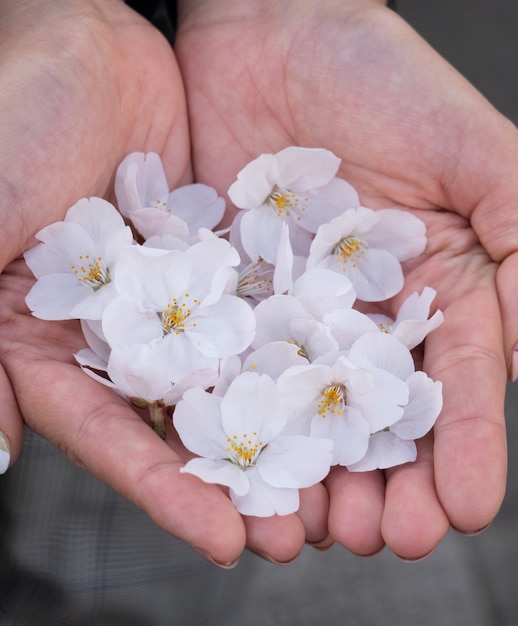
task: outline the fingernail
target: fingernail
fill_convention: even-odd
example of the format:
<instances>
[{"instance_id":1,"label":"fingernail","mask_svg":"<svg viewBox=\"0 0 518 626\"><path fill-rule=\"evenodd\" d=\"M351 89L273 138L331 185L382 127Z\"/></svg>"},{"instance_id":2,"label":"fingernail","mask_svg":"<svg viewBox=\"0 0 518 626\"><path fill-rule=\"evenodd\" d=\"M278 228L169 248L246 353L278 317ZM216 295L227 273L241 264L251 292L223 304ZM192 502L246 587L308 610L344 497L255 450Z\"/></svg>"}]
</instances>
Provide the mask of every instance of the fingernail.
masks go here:
<instances>
[{"instance_id":1,"label":"fingernail","mask_svg":"<svg viewBox=\"0 0 518 626\"><path fill-rule=\"evenodd\" d=\"M260 551L256 551L249 548L248 550L252 553L261 558L267 561L276 565L286 565L293 562L297 557L298 555L287 561L279 561L275 559L268 554L264 552Z\"/></svg>"},{"instance_id":2,"label":"fingernail","mask_svg":"<svg viewBox=\"0 0 518 626\"><path fill-rule=\"evenodd\" d=\"M511 382L515 382L518 378L518 342L514 347L512 356L511 369Z\"/></svg>"},{"instance_id":3,"label":"fingernail","mask_svg":"<svg viewBox=\"0 0 518 626\"><path fill-rule=\"evenodd\" d=\"M479 535L485 531L491 526L491 522L479 529L472 531L466 531L460 530L454 527L455 531L462 535L467 537L471 537Z\"/></svg>"},{"instance_id":4,"label":"fingernail","mask_svg":"<svg viewBox=\"0 0 518 626\"><path fill-rule=\"evenodd\" d=\"M332 548L335 542L329 535L323 540L315 542L307 541L306 540L306 544L319 551L323 552L327 551Z\"/></svg>"},{"instance_id":5,"label":"fingernail","mask_svg":"<svg viewBox=\"0 0 518 626\"><path fill-rule=\"evenodd\" d=\"M435 548L430 551L424 555L414 558L410 558L402 557L398 555L396 555L400 560L406 563L417 563L422 561L429 557L435 550Z\"/></svg>"},{"instance_id":6,"label":"fingernail","mask_svg":"<svg viewBox=\"0 0 518 626\"><path fill-rule=\"evenodd\" d=\"M209 562L216 566L217 566L223 569L231 569L235 567L239 562L239 558L233 561L230 561L225 563L221 563L217 561L205 550L197 547L192 548L201 556Z\"/></svg>"},{"instance_id":7,"label":"fingernail","mask_svg":"<svg viewBox=\"0 0 518 626\"><path fill-rule=\"evenodd\" d=\"M10 460L10 445L8 440L6 436L2 433L0 433L0 474L4 474L7 470L9 466Z\"/></svg>"}]
</instances>

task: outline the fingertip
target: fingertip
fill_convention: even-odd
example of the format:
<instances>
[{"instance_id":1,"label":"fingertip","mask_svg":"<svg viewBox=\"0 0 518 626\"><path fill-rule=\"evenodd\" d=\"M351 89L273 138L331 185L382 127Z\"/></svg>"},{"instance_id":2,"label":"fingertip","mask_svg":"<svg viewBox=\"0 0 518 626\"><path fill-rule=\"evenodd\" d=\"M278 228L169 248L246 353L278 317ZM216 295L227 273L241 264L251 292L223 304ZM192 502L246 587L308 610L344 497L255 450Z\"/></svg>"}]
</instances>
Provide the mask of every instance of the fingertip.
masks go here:
<instances>
[{"instance_id":1,"label":"fingertip","mask_svg":"<svg viewBox=\"0 0 518 626\"><path fill-rule=\"evenodd\" d=\"M384 547L385 543L381 533L381 522L383 513L385 484L383 474L379 471L353 473L342 467L338 467L333 469L325 482L330 495L329 532L333 539L358 556L370 556L379 552Z\"/></svg>"},{"instance_id":2,"label":"fingertip","mask_svg":"<svg viewBox=\"0 0 518 626\"><path fill-rule=\"evenodd\" d=\"M305 528L305 539L307 543L316 546L323 542L327 546L328 528L329 502L329 497L327 491L323 485L320 483L312 487L300 490L300 506L297 514Z\"/></svg>"},{"instance_id":3,"label":"fingertip","mask_svg":"<svg viewBox=\"0 0 518 626\"><path fill-rule=\"evenodd\" d=\"M0 367L0 396L2 407L2 414L0 418L0 474L4 474L17 458L20 452L22 444L24 423L13 392L10 381L4 369Z\"/></svg>"},{"instance_id":4,"label":"fingertip","mask_svg":"<svg viewBox=\"0 0 518 626\"><path fill-rule=\"evenodd\" d=\"M243 516L247 535L247 548L255 554L270 562L278 564L286 564L292 562L299 554L304 546L306 535L304 525L296 513L290 515L265 517Z\"/></svg>"}]
</instances>

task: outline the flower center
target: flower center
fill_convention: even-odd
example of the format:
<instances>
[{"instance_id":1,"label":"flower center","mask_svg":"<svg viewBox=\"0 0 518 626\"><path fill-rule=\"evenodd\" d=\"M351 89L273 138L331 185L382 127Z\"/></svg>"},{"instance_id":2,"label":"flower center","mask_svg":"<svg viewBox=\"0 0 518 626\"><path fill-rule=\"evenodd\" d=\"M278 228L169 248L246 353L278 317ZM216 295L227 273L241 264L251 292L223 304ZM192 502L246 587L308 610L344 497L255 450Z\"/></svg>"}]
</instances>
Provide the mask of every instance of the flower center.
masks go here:
<instances>
[{"instance_id":1,"label":"flower center","mask_svg":"<svg viewBox=\"0 0 518 626\"><path fill-rule=\"evenodd\" d=\"M101 256L94 259L89 255L79 255L79 265L71 265L71 268L80 283L89 286L95 291L96 291L106 284L110 282L109 270Z\"/></svg>"},{"instance_id":2,"label":"flower center","mask_svg":"<svg viewBox=\"0 0 518 626\"><path fill-rule=\"evenodd\" d=\"M333 253L337 262L342 262L345 266L348 261L352 261L352 266L356 268L356 260L365 254L365 250L369 247L366 243L353 236L349 236L341 239L333 249Z\"/></svg>"},{"instance_id":3,"label":"flower center","mask_svg":"<svg viewBox=\"0 0 518 626\"><path fill-rule=\"evenodd\" d=\"M257 299L263 299L273 294L273 273L274 269L271 265L266 263L261 257L256 262L252 262L241 271L239 276L236 293L240 297L253 297Z\"/></svg>"},{"instance_id":4,"label":"flower center","mask_svg":"<svg viewBox=\"0 0 518 626\"><path fill-rule=\"evenodd\" d=\"M290 217L294 213L304 212L306 208L299 205L299 197L292 192L286 189L281 189L276 184L265 202L274 212L279 217ZM300 221L300 215L295 218Z\"/></svg>"},{"instance_id":5,"label":"flower center","mask_svg":"<svg viewBox=\"0 0 518 626\"><path fill-rule=\"evenodd\" d=\"M254 466L258 456L264 446L263 442L254 440L257 436L257 432L254 432L251 438L245 432L240 439L237 435L227 439L227 447L226 449L229 454L228 460L243 469L247 469Z\"/></svg>"},{"instance_id":6,"label":"flower center","mask_svg":"<svg viewBox=\"0 0 518 626\"><path fill-rule=\"evenodd\" d=\"M168 203L159 199L158 198L155 202L155 206L154 208L158 209L167 213L171 213L172 211L170 207L169 209Z\"/></svg>"},{"instance_id":7,"label":"flower center","mask_svg":"<svg viewBox=\"0 0 518 626\"><path fill-rule=\"evenodd\" d=\"M346 403L346 387L340 383L335 383L328 386L322 391L322 396L318 405L317 412L322 418L324 418L335 415L342 416Z\"/></svg>"},{"instance_id":8,"label":"flower center","mask_svg":"<svg viewBox=\"0 0 518 626\"><path fill-rule=\"evenodd\" d=\"M166 335L173 332L177 334L184 331L186 323L193 310L192 305L199 305L200 301L195 298L192 298L189 293L186 293L183 298L179 299L175 297L161 313L159 316L162 322L164 335ZM197 326L194 321L190 326Z\"/></svg>"}]
</instances>

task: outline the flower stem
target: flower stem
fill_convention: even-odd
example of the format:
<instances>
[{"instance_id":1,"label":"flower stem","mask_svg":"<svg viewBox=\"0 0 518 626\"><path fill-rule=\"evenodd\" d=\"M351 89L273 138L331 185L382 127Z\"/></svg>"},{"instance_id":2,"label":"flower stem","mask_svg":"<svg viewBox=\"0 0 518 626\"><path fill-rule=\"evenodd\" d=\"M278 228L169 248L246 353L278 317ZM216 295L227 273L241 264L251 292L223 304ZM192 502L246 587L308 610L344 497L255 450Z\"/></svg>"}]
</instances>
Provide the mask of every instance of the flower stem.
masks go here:
<instances>
[{"instance_id":1,"label":"flower stem","mask_svg":"<svg viewBox=\"0 0 518 626\"><path fill-rule=\"evenodd\" d=\"M167 413L166 408L163 403L159 402L155 402L148 405L148 409L151 420L151 425L153 429L161 438L161 439L165 440L166 436L166 425L165 421Z\"/></svg>"}]
</instances>

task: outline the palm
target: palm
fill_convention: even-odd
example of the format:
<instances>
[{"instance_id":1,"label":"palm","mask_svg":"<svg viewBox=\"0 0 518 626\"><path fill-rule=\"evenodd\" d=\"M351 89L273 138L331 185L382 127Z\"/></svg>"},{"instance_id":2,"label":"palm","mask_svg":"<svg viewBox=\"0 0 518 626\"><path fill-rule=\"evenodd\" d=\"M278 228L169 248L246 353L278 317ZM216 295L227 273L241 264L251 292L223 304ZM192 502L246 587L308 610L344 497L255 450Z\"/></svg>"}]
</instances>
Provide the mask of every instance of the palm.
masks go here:
<instances>
[{"instance_id":1,"label":"palm","mask_svg":"<svg viewBox=\"0 0 518 626\"><path fill-rule=\"evenodd\" d=\"M376 208L391 206L410 208L427 223L429 243L425 256L408 265L405 294L431 284L438 292L438 304L445 313L446 322L427 342L424 364L431 376L443 380L445 405L435 434L435 476L431 467L432 441L421 442L420 463L389 472L385 497L381 475L359 477L336 471L328 482L331 495L330 529L335 537L359 553L374 552L385 540L398 554L416 556L432 548L451 523L464 531L483 527L498 510L505 481L505 444L502 402L505 374L501 324L495 285L495 268L468 219L483 211L486 200L475 177L484 175L489 183L494 172L478 170L471 151L480 151L486 138L504 133L506 125L472 89L391 13L376 5L336 8L327 16L320 6L306 7L304 2L274 7L271 11L227 21L208 9L187 14L179 32L176 47L188 98L195 177L225 192L242 165L263 152L274 152L288 145L326 147L343 159L342 173L359 191L363 204ZM491 485L483 501L479 498L480 482L490 469ZM480 137L479 119L485 119L486 127ZM347 501L356 498L353 517Z\"/></svg>"},{"instance_id":2,"label":"palm","mask_svg":"<svg viewBox=\"0 0 518 626\"><path fill-rule=\"evenodd\" d=\"M2 247L0 260L4 265L31 244L31 236L44 225L62 218L66 209L82 196L105 195L111 183L115 167L130 150L153 150L162 154L173 184L180 182L190 176L188 134L182 85L175 61L169 45L152 26L120 2L97 2L42 3L26 11L23 5L10 0L2 5L2 39L5 44L0 55L3 70L0 103L2 113L1 132L6 148L1 159L2 181L0 192L2 204L14 208L6 222L7 235Z\"/></svg>"}]
</instances>

